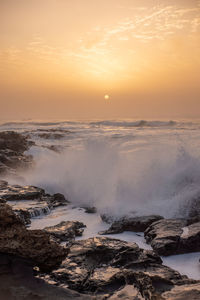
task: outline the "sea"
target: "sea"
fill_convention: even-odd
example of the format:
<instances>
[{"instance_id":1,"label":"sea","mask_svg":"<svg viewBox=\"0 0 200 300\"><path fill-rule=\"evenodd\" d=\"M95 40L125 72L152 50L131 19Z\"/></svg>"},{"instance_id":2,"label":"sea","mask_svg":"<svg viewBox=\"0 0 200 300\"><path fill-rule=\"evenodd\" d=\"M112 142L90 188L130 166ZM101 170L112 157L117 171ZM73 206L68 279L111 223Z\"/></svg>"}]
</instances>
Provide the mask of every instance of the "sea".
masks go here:
<instances>
[{"instance_id":1,"label":"sea","mask_svg":"<svg viewBox=\"0 0 200 300\"><path fill-rule=\"evenodd\" d=\"M102 221L100 215L105 214L112 215L114 219L123 216L139 216L153 214L159 214L166 218L187 218L189 214L189 204L191 200L200 196L200 120L156 120L118 119L114 120L35 120L0 122L0 131L9 130L16 131L30 137L28 138L36 143L25 153L33 155L34 161L32 168L18 172L16 176L6 178L10 184L32 185L44 188L48 193L62 193L71 203L68 207L55 209L47 215L42 215L32 220L31 228L43 228L47 226L54 225L64 220L76 220L84 222L87 227L82 237L76 239L82 239L97 236L99 231L106 229L110 226ZM194 279L200 279L200 266L199 262L200 252L187 254L163 257L163 263ZM141 248L152 249L145 241L142 233L124 232L110 236L131 242L136 242ZM82 207L96 207L97 212L93 214L87 214Z\"/></svg>"}]
</instances>

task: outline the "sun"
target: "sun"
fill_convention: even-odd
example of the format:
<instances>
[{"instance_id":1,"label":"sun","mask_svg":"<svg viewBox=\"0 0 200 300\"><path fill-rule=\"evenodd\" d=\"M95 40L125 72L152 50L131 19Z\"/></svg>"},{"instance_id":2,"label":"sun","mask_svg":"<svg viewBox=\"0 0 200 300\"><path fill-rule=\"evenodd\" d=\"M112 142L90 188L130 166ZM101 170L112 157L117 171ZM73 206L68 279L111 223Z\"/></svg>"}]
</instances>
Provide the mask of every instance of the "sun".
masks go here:
<instances>
[{"instance_id":1,"label":"sun","mask_svg":"<svg viewBox=\"0 0 200 300\"><path fill-rule=\"evenodd\" d=\"M110 96L106 94L104 97L106 101L107 100L111 97Z\"/></svg>"}]
</instances>

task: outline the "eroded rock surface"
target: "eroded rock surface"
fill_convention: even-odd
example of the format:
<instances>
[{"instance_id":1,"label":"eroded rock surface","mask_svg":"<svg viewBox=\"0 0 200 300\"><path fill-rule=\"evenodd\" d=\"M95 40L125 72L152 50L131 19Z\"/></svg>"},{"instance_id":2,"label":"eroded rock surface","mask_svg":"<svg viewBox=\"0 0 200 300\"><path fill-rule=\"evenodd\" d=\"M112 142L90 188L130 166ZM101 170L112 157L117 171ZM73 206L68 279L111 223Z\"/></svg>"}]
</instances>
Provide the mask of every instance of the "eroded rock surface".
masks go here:
<instances>
[{"instance_id":1,"label":"eroded rock surface","mask_svg":"<svg viewBox=\"0 0 200 300\"><path fill-rule=\"evenodd\" d=\"M150 243L155 252L161 255L167 256L168 255L178 254L192 252L200 251L200 222L195 223L188 226L186 225L188 224L187 220L179 219L164 219L150 225L145 232L145 238L148 243Z\"/></svg>"},{"instance_id":2,"label":"eroded rock surface","mask_svg":"<svg viewBox=\"0 0 200 300\"><path fill-rule=\"evenodd\" d=\"M196 300L200 299L200 283L195 283L197 284L192 284L181 286L175 286L171 291L163 293L162 295L162 299L165 300Z\"/></svg>"},{"instance_id":3,"label":"eroded rock surface","mask_svg":"<svg viewBox=\"0 0 200 300\"><path fill-rule=\"evenodd\" d=\"M82 223L77 221L64 221L54 226L46 227L43 230L49 233L59 241L61 242L66 241L74 240L76 236L81 236L86 226Z\"/></svg>"},{"instance_id":4,"label":"eroded rock surface","mask_svg":"<svg viewBox=\"0 0 200 300\"><path fill-rule=\"evenodd\" d=\"M35 217L40 215L49 213L51 209L60 206L66 205L70 202L65 199L64 195L59 193L52 195L47 194L43 189L33 186L28 186L10 185L5 181L0 181L0 202L4 202L6 201L11 205L13 209L23 220L26 224L30 224L31 217Z\"/></svg>"},{"instance_id":5,"label":"eroded rock surface","mask_svg":"<svg viewBox=\"0 0 200 300\"><path fill-rule=\"evenodd\" d=\"M125 231L142 232L144 232L152 223L157 221L161 219L163 219L163 217L156 215L149 215L151 216L132 217L124 217L112 223L111 227L108 230L100 232L100 234L112 234L121 233ZM108 222L110 219L107 220L107 221Z\"/></svg>"},{"instance_id":6,"label":"eroded rock surface","mask_svg":"<svg viewBox=\"0 0 200 300\"><path fill-rule=\"evenodd\" d=\"M0 204L0 253L11 254L23 258L31 260L34 263L32 264L38 266L44 270L49 270L57 267L66 256L68 251L50 239L50 235L42 230L27 230L24 224L20 218L14 213L9 205L5 204Z\"/></svg>"},{"instance_id":7,"label":"eroded rock surface","mask_svg":"<svg viewBox=\"0 0 200 300\"><path fill-rule=\"evenodd\" d=\"M196 281L189 280L186 276L182 276L177 272L163 265L161 259L152 251L140 249L135 243L128 243L123 241L101 237L96 237L85 240L77 241L73 243L69 253L58 269L51 272L51 279L79 292L105 296L114 299L120 295L127 295L127 299L131 299L135 295L140 299L156 299L155 296L160 295L164 292L171 290L176 284L183 285ZM131 297L129 288L133 294Z\"/></svg>"},{"instance_id":8,"label":"eroded rock surface","mask_svg":"<svg viewBox=\"0 0 200 300\"><path fill-rule=\"evenodd\" d=\"M42 280L34 277L33 270L29 261L18 258L10 255L0 254L0 299L3 300L72 300L70 299L85 300L96 299L98 298L87 295L82 295L74 291L57 287L51 283L46 283Z\"/></svg>"}]
</instances>

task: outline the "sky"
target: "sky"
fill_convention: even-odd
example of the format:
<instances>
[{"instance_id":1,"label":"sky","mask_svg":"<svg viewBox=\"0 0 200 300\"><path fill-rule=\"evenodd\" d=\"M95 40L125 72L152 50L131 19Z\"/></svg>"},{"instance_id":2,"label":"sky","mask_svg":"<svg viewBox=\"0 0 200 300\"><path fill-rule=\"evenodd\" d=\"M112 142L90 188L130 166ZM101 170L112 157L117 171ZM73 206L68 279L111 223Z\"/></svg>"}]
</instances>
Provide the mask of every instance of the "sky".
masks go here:
<instances>
[{"instance_id":1,"label":"sky","mask_svg":"<svg viewBox=\"0 0 200 300\"><path fill-rule=\"evenodd\" d=\"M121 118L200 118L200 0L65 0L0 0L0 119L45 119L49 118L60 119L104 118L108 119ZM104 95L109 95L109 99L105 99Z\"/></svg>"}]
</instances>

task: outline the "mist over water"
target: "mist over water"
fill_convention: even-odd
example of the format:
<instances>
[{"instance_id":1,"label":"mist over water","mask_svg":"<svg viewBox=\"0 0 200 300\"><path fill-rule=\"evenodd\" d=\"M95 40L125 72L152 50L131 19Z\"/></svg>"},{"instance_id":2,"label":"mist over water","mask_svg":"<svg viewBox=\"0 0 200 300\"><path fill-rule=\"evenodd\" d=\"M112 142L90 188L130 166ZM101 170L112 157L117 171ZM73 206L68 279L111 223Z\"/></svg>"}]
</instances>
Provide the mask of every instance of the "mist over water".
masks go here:
<instances>
[{"instance_id":1,"label":"mist over water","mask_svg":"<svg viewBox=\"0 0 200 300\"><path fill-rule=\"evenodd\" d=\"M200 195L200 133L198 128L194 131L194 125L182 128L174 122L163 128L163 121L160 127L132 129L120 123L114 126L108 122L103 124L88 123L77 126L71 126L72 134L57 143L65 145L64 149L60 154L41 147L42 139L36 139L38 146L33 148L28 152L34 155L36 164L34 168L23 174L23 180L18 179L16 183L24 183L43 187L52 193L61 192L73 203L80 206L88 205L97 207L100 213L110 213L116 216L133 213L137 215L154 214L160 214L167 217L187 216L187 202ZM69 124L64 126L69 129Z\"/></svg>"}]
</instances>

